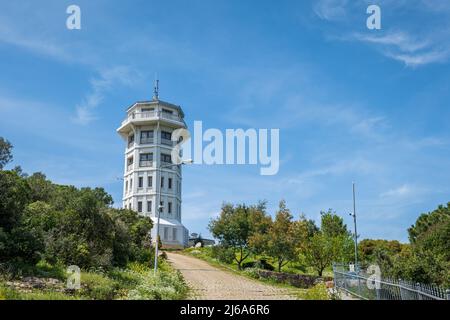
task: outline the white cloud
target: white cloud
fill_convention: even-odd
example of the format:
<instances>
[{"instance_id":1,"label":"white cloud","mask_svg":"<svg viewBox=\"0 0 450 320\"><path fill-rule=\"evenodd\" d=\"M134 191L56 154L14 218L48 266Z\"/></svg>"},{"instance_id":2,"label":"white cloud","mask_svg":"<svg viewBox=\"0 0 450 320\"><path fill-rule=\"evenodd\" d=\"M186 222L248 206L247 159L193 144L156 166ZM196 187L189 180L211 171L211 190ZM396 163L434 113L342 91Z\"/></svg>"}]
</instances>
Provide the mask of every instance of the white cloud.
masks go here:
<instances>
[{"instance_id":1,"label":"white cloud","mask_svg":"<svg viewBox=\"0 0 450 320\"><path fill-rule=\"evenodd\" d=\"M445 45L439 44L429 35L420 37L413 36L403 31L401 32L388 32L382 35L364 34L355 34L351 37L355 40L371 44L381 51L387 57L403 62L406 65L411 67L446 61L450 53L450 48Z\"/></svg>"},{"instance_id":2,"label":"white cloud","mask_svg":"<svg viewBox=\"0 0 450 320\"><path fill-rule=\"evenodd\" d=\"M76 123L84 125L88 124L96 119L94 113L94 109L98 107L102 102L105 96L105 94L118 85L131 86L140 76L137 72L128 67L122 66L119 66L107 69L100 72L99 77L95 78L91 80L91 92L85 96L81 103L76 106L76 117L73 119Z\"/></svg>"},{"instance_id":3,"label":"white cloud","mask_svg":"<svg viewBox=\"0 0 450 320\"><path fill-rule=\"evenodd\" d=\"M322 19L331 21L338 20L345 18L347 12L345 7L349 0L321 0L314 3L313 9L317 16Z\"/></svg>"},{"instance_id":4,"label":"white cloud","mask_svg":"<svg viewBox=\"0 0 450 320\"><path fill-rule=\"evenodd\" d=\"M383 30L377 31L355 32L355 26L361 26L367 5L372 3L368 1L355 3L342 0L321 0L313 6L314 12L321 18L340 25L336 28L326 30L327 38L338 40L361 42L371 46L385 56L403 63L408 67L416 67L430 64L447 62L450 56L450 44L449 37L450 23L446 22L450 20L450 6L448 1L439 1L433 2L421 0L401 1L393 1L389 0L379 1L378 5L381 6L383 21L389 20L389 24L383 23ZM339 30L339 36L333 36L337 29ZM412 19L422 22L411 24ZM425 23L421 21L436 21L436 23ZM411 13L405 15L406 10Z\"/></svg>"},{"instance_id":5,"label":"white cloud","mask_svg":"<svg viewBox=\"0 0 450 320\"><path fill-rule=\"evenodd\" d=\"M416 189L411 186L407 184L404 184L396 188L392 189L389 190L380 194L380 197L383 198L402 197L410 196L411 195L416 193Z\"/></svg>"}]
</instances>

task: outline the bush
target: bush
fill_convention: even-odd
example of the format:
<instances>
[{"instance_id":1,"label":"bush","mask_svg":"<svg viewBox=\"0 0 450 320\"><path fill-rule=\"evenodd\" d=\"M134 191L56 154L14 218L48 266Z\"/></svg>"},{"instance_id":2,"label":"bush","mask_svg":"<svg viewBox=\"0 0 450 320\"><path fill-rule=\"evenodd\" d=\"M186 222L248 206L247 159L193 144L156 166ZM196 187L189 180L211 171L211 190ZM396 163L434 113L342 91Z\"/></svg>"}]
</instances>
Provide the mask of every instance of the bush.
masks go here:
<instances>
[{"instance_id":1,"label":"bush","mask_svg":"<svg viewBox=\"0 0 450 320\"><path fill-rule=\"evenodd\" d=\"M262 269L271 271L275 270L273 269L275 268L264 259L259 259L261 260L247 262L242 265L243 269L252 268Z\"/></svg>"},{"instance_id":2,"label":"bush","mask_svg":"<svg viewBox=\"0 0 450 320\"><path fill-rule=\"evenodd\" d=\"M329 297L328 291L325 284L323 283L318 283L313 287L307 290L305 293L303 297L306 300L330 300L330 295Z\"/></svg>"},{"instance_id":3,"label":"bush","mask_svg":"<svg viewBox=\"0 0 450 320\"><path fill-rule=\"evenodd\" d=\"M259 279L260 278L259 269L255 268L248 268L244 269L243 273L255 279Z\"/></svg>"},{"instance_id":4,"label":"bush","mask_svg":"<svg viewBox=\"0 0 450 320\"><path fill-rule=\"evenodd\" d=\"M116 290L118 289L118 283L112 279L109 278L101 274L95 273L86 273L82 272L81 275L81 290L80 294L89 298L96 300L110 300L114 298L116 294Z\"/></svg>"},{"instance_id":5,"label":"bush","mask_svg":"<svg viewBox=\"0 0 450 320\"><path fill-rule=\"evenodd\" d=\"M179 272L165 270L164 264L155 276L152 271L144 275L141 275L141 283L135 287L135 289L129 291L127 298L133 300L173 300L184 299L188 291L188 288L183 278Z\"/></svg>"},{"instance_id":6,"label":"bush","mask_svg":"<svg viewBox=\"0 0 450 320\"><path fill-rule=\"evenodd\" d=\"M218 245L220 246L213 246L211 249L211 256L219 261L228 264L232 264L235 259L234 249Z\"/></svg>"},{"instance_id":7,"label":"bush","mask_svg":"<svg viewBox=\"0 0 450 320\"><path fill-rule=\"evenodd\" d=\"M283 273L259 269L259 277L265 279L271 280L278 283L286 283L298 288L310 288L318 281L319 277L310 275L299 274ZM325 281L333 280L329 277L323 277L322 279Z\"/></svg>"}]
</instances>

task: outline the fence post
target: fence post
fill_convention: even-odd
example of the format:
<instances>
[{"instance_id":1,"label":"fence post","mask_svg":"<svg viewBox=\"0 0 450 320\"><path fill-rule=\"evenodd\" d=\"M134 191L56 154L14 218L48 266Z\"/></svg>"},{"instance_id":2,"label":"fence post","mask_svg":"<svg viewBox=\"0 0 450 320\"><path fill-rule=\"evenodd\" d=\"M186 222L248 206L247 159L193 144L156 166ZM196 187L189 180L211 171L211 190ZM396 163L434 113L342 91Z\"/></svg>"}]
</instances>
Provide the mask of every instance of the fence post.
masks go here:
<instances>
[{"instance_id":1,"label":"fence post","mask_svg":"<svg viewBox=\"0 0 450 320\"><path fill-rule=\"evenodd\" d=\"M450 300L450 289L447 289L446 292L446 299L449 300Z\"/></svg>"},{"instance_id":2,"label":"fence post","mask_svg":"<svg viewBox=\"0 0 450 320\"><path fill-rule=\"evenodd\" d=\"M417 294L418 300L422 300L422 288L420 283L416 283L416 289L418 292Z\"/></svg>"}]
</instances>

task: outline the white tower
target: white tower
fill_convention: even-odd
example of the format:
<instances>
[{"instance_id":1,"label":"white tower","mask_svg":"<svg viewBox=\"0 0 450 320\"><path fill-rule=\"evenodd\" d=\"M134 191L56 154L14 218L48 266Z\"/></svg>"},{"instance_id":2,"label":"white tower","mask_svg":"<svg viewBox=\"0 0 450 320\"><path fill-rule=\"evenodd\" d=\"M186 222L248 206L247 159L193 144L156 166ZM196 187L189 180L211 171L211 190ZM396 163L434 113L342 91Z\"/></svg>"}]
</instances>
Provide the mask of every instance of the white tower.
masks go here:
<instances>
[{"instance_id":1,"label":"white tower","mask_svg":"<svg viewBox=\"0 0 450 320\"><path fill-rule=\"evenodd\" d=\"M158 198L161 204L159 235L164 247L178 248L187 246L189 231L181 224L181 194L182 176L181 165L173 165L171 158L171 152L175 143L171 140L171 134L175 129L187 127L184 121L184 114L180 106L172 104L159 100L158 91L158 80L156 82L154 95L152 101L143 101L135 103L127 109L127 117L116 131L126 140L123 197L123 208L132 209L143 215L150 216L154 223L152 231L152 240L156 241L157 204Z\"/></svg>"}]
</instances>

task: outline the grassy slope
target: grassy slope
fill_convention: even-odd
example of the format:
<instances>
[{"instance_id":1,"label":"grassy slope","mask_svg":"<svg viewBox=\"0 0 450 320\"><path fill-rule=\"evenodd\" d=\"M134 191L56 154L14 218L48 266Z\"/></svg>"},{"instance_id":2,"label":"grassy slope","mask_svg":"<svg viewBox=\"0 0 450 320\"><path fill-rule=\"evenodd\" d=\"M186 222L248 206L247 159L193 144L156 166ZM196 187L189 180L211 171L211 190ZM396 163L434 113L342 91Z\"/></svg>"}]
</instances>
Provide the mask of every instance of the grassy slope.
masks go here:
<instances>
[{"instance_id":1,"label":"grassy slope","mask_svg":"<svg viewBox=\"0 0 450 320\"><path fill-rule=\"evenodd\" d=\"M6 285L7 277L6 273L0 274L0 299L27 300L60 300L73 299L100 300L123 299L146 299L150 300L171 299L184 299L188 293L188 288L180 274L172 269L168 263L162 262L157 276L155 277L150 267L136 263L130 263L127 268L121 269L116 268L106 271L86 271L81 273L81 289L71 293L61 290L61 292L51 289L34 289L30 292L13 289ZM65 276L64 269L41 263L35 266L27 266L26 270L18 269L24 275L59 279L64 286L65 280ZM16 282L19 275L16 273Z\"/></svg>"}]
</instances>

